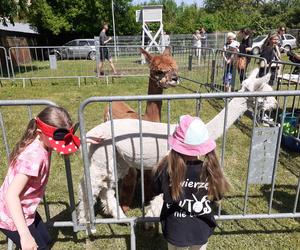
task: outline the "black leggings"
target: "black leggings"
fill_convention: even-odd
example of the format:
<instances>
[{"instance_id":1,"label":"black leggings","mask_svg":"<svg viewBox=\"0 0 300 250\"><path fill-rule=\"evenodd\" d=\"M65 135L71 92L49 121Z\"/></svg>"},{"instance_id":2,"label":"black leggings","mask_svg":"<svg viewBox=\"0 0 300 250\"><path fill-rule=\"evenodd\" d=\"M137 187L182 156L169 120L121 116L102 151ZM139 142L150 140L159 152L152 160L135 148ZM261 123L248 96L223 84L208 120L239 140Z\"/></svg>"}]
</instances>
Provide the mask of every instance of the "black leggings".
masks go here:
<instances>
[{"instance_id":1,"label":"black leggings","mask_svg":"<svg viewBox=\"0 0 300 250\"><path fill-rule=\"evenodd\" d=\"M45 224L43 222L39 214L36 211L35 219L33 223L28 227L30 232L32 236L35 240L38 246L38 250L47 250L49 249L48 245L50 244L51 240L51 238ZM20 237L18 231L12 231L0 228L0 229L8 238L12 240L17 247L21 249Z\"/></svg>"}]
</instances>

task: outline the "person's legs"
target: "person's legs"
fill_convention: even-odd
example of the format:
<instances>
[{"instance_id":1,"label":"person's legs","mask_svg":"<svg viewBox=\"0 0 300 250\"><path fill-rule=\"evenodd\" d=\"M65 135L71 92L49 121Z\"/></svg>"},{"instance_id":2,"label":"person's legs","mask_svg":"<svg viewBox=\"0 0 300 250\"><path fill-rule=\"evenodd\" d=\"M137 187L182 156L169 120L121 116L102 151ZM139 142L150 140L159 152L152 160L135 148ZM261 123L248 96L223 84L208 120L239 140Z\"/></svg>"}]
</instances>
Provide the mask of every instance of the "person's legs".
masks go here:
<instances>
[{"instance_id":1,"label":"person's legs","mask_svg":"<svg viewBox=\"0 0 300 250\"><path fill-rule=\"evenodd\" d=\"M0 228L0 231L2 231L4 235L8 238L13 241L13 242L16 246L17 248L21 248L20 239L20 237L18 231L11 231Z\"/></svg>"},{"instance_id":2,"label":"person's legs","mask_svg":"<svg viewBox=\"0 0 300 250\"><path fill-rule=\"evenodd\" d=\"M271 74L269 82L269 85L273 86L274 85L277 71L277 68L275 67L271 67Z\"/></svg>"},{"instance_id":3,"label":"person's legs","mask_svg":"<svg viewBox=\"0 0 300 250\"><path fill-rule=\"evenodd\" d=\"M103 67L103 63L105 59L105 53L104 48L101 48L99 49L100 57L98 68L98 74L101 75L99 76L104 75Z\"/></svg>"},{"instance_id":4,"label":"person's legs","mask_svg":"<svg viewBox=\"0 0 300 250\"><path fill-rule=\"evenodd\" d=\"M47 229L40 216L37 212L36 215L34 222L28 227L30 232L32 236L35 240L38 246L38 250L47 250L49 249L48 245L51 241L51 239ZM8 238L12 240L17 247L21 249L20 237L18 231L11 231L3 229L0 229Z\"/></svg>"},{"instance_id":5,"label":"person's legs","mask_svg":"<svg viewBox=\"0 0 300 250\"><path fill-rule=\"evenodd\" d=\"M100 60L99 63L98 68L98 72L100 75L104 75L103 68L103 61Z\"/></svg>"},{"instance_id":6,"label":"person's legs","mask_svg":"<svg viewBox=\"0 0 300 250\"><path fill-rule=\"evenodd\" d=\"M244 69L240 69L239 71L240 77L240 83L242 83L246 77L245 72L245 70Z\"/></svg>"},{"instance_id":7,"label":"person's legs","mask_svg":"<svg viewBox=\"0 0 300 250\"><path fill-rule=\"evenodd\" d=\"M111 69L112 69L114 74L117 74L117 72L113 63L112 58L108 58L110 59L108 60L110 64Z\"/></svg>"},{"instance_id":8,"label":"person's legs","mask_svg":"<svg viewBox=\"0 0 300 250\"><path fill-rule=\"evenodd\" d=\"M36 218L34 224L35 224L35 228L39 233L39 234L45 243L48 245L50 244L52 240L49 233L47 228L45 224L42 220L42 219L38 213L36 213Z\"/></svg>"}]
</instances>

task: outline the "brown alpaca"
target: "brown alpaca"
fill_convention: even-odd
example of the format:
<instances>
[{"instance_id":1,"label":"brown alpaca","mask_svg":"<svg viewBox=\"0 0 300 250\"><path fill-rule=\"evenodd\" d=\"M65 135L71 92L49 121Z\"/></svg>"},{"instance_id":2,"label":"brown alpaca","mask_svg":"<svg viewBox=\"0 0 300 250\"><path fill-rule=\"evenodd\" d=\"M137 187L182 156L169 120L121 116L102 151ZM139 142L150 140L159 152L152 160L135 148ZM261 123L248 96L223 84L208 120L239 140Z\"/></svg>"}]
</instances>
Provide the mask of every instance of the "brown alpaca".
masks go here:
<instances>
[{"instance_id":1,"label":"brown alpaca","mask_svg":"<svg viewBox=\"0 0 300 250\"><path fill-rule=\"evenodd\" d=\"M178 83L178 68L175 60L172 58L170 48L166 48L162 54L158 55L152 55L145 50L141 48L140 51L145 57L146 61L149 63L150 73L148 88L148 95L162 94L164 89L170 87L175 87ZM136 184L137 172L135 168L130 168L128 173L122 181L122 185L120 198L121 202L121 206L124 212L128 211L133 199ZM138 119L139 117L138 113L133 110L129 105L123 102L112 102L112 119L123 119L127 118ZM146 110L141 119L154 122L161 122L161 111L162 101L147 101ZM151 185L151 171L145 171L144 175L145 197L145 201L150 201L153 195ZM110 119L108 108L106 106L104 113L104 120L106 121Z\"/></svg>"}]
</instances>

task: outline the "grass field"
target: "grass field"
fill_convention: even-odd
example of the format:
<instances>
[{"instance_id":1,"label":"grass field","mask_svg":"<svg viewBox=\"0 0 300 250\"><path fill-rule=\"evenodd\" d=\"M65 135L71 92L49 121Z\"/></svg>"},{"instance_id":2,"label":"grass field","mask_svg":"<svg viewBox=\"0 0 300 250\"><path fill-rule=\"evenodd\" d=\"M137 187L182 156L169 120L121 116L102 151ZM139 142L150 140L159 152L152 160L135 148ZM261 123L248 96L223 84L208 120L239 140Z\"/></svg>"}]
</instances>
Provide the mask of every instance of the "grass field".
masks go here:
<instances>
[{"instance_id":1,"label":"grass field","mask_svg":"<svg viewBox=\"0 0 300 250\"><path fill-rule=\"evenodd\" d=\"M23 89L19 83L13 85L9 82L3 82L4 86L0 88L0 99L48 99L66 108L71 114L74 121L78 119L77 111L80 103L91 96L129 95L146 94L147 88L147 78L116 78L112 84L106 85L105 80L88 79L86 84L78 88L75 80L34 80L33 85ZM209 242L208 249L300 249L300 219L267 219L260 220L220 221L218 227ZM244 115L236 124L229 129L227 136L224 167L226 175L230 178L233 188L222 204L222 214L241 214L243 207L245 186L248 162L252 120ZM130 228L123 225L98 225L96 234L91 238L87 238L84 232L80 232L75 236L70 228L52 228L51 233L54 239L53 249L129 249L130 241ZM300 156L282 150L280 154L272 212L291 212L293 208L297 184L300 173ZM47 199L50 204L51 218L55 220L69 220L68 199L64 166L63 161L60 157L54 154L49 182L46 194ZM1 107L11 149L24 130L27 122L27 108L13 107ZM251 185L249 191L248 213L266 213L270 194L270 185ZM137 229L137 249L166 249L166 244L161 234L153 230L146 231L138 224ZM171 121L176 122L179 115L186 113L195 114L195 101L182 100L171 102ZM223 100L215 100L207 101L203 100L201 107L201 117L204 121L208 121L216 115L224 105ZM92 104L87 107L85 114L88 130L102 121L103 104ZM74 189L77 194L77 185L83 173L82 160L79 153L71 157L72 165ZM2 182L7 169L6 157L4 147L0 146L0 182ZM133 216L141 215L139 198L137 196L134 208L128 213ZM165 91L169 93L189 93L186 89L179 87ZM0 249L6 249L5 240L1 234L0 239ZM167 118L166 106L164 104L162 113L164 122ZM182 84L192 89L197 89L194 84L183 82ZM34 107L32 113L37 114L41 107ZM218 152L221 152L221 140L218 140ZM43 207L39 206L39 212L44 215ZM99 207L97 216L101 217ZM136 103L130 104L137 109ZM4 144L1 137L0 145ZM299 201L297 211L300 210Z\"/></svg>"}]
</instances>

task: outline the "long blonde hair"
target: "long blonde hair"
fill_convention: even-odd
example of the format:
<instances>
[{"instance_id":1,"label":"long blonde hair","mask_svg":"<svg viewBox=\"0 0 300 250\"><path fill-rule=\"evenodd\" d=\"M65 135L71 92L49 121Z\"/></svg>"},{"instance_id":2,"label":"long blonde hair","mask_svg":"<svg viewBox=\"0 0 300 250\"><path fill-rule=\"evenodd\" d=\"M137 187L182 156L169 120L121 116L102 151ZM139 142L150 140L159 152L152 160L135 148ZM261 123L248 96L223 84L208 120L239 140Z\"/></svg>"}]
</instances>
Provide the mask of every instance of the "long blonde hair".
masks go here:
<instances>
[{"instance_id":1,"label":"long blonde hair","mask_svg":"<svg viewBox=\"0 0 300 250\"><path fill-rule=\"evenodd\" d=\"M70 116L66 110L64 108L51 106L52 107L47 107L38 114L37 116L40 120L49 125L59 128L63 128L70 129L72 126L72 122ZM24 150L28 145L32 143L37 136L37 127L35 119L31 119L28 124L25 132L20 140L21 141L18 141L10 155L10 165L14 164L17 158Z\"/></svg>"},{"instance_id":2,"label":"long blonde hair","mask_svg":"<svg viewBox=\"0 0 300 250\"><path fill-rule=\"evenodd\" d=\"M215 150L214 150L205 155L202 170L199 176L201 180L207 179L208 185L208 196L210 200L219 200L223 194L227 192L230 188L230 184L226 178L220 165L216 154ZM162 159L154 169L154 172L160 172L166 168L170 178L171 190L171 195L173 200L178 200L182 192L182 188L181 184L184 180L186 176L186 167L185 156L173 150L171 150L169 154Z\"/></svg>"}]
</instances>

